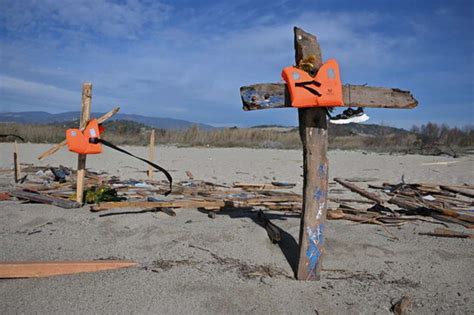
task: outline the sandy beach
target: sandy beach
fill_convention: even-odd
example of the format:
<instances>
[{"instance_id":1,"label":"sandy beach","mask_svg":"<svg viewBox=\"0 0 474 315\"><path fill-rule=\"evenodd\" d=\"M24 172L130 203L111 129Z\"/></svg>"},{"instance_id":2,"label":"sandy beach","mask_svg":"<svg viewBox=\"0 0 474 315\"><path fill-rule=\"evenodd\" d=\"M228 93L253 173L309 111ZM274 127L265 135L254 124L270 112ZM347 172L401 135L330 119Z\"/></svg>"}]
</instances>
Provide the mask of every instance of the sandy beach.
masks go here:
<instances>
[{"instance_id":1,"label":"sandy beach","mask_svg":"<svg viewBox=\"0 0 474 315\"><path fill-rule=\"evenodd\" d=\"M400 239L390 239L381 227L345 221L328 221L326 247L322 279L313 283L294 280L292 265L297 256L297 245L300 220L298 215L270 212L269 218L286 232L281 244L272 244L263 228L255 223L256 211L219 212L214 220L196 209L178 209L176 218L162 213L149 213L102 217L89 211L89 206L70 210L39 204L23 204L18 201L0 201L0 261L38 260L78 260L116 258L134 260L139 266L120 270L36 279L0 280L0 312L4 314L27 313L63 314L68 313L168 313L225 314L229 313L348 314L389 314L391 305L405 294L413 298L413 314L474 314L474 243L472 239L438 238L417 234L430 231L439 226L428 222L411 222L389 230ZM293 182L297 184L292 191L302 193L302 153L298 150L284 150L229 148L185 148L157 146L157 162L171 172L176 181L187 179L185 171L191 171L195 178L225 184L236 182L261 183L275 181ZM474 155L457 158L410 155L395 155L345 151L329 151L329 176L331 184L334 177L369 179L372 184L399 183L403 175L406 183L474 184ZM101 170L125 179L144 179L147 167L142 163L106 149L104 154L87 157L87 168ZM43 165L76 167L77 156L64 149L41 162L35 158L50 146L45 144L19 144L21 162ZM1 143L0 148L0 169L12 168L13 143ZM274 276L249 277L243 275L242 269L265 265L273 271ZM13 172L3 171L0 175L0 191L14 189ZM330 197L357 197L335 183L330 185ZM132 152L146 158L148 149L144 147L125 147ZM449 224L450 229L467 232L462 226ZM42 232L32 233L38 226Z\"/></svg>"}]
</instances>

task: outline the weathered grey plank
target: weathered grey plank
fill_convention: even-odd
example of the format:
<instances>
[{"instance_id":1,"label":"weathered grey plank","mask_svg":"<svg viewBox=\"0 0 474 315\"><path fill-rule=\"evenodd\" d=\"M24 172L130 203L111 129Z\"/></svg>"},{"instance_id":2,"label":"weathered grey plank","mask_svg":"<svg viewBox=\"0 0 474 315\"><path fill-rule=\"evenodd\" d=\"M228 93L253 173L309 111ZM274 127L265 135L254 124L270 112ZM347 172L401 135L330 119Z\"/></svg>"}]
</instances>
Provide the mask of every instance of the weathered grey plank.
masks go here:
<instances>
[{"instance_id":1,"label":"weathered grey plank","mask_svg":"<svg viewBox=\"0 0 474 315\"><path fill-rule=\"evenodd\" d=\"M343 86L344 104L348 107L394 108L395 109L410 109L417 106L418 102L409 91L405 91L395 88L374 87L357 85L350 85L348 84ZM240 90L244 110L254 110L291 107L289 94L284 83L270 83L268 84L258 84L241 87Z\"/></svg>"},{"instance_id":2,"label":"weathered grey plank","mask_svg":"<svg viewBox=\"0 0 474 315\"><path fill-rule=\"evenodd\" d=\"M10 192L11 195L20 199L24 199L44 204L48 204L68 209L78 208L82 205L74 201L40 194L28 192L20 190Z\"/></svg>"}]
</instances>

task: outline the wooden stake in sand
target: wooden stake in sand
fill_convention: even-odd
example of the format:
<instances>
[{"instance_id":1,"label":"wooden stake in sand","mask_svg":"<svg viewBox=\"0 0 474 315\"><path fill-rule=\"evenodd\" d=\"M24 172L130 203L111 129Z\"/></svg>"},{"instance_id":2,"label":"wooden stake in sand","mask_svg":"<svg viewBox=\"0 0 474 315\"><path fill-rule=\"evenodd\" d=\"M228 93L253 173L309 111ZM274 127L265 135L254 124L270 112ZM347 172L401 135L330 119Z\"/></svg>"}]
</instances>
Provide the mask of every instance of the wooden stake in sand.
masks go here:
<instances>
[{"instance_id":1,"label":"wooden stake in sand","mask_svg":"<svg viewBox=\"0 0 474 315\"><path fill-rule=\"evenodd\" d=\"M91 109L92 87L92 83L84 83L82 87L82 94L81 111L80 124L79 128L82 129L86 128L86 126L90 118ZM85 175L86 159L87 155L83 154L79 154L78 157L77 180L76 195L76 201L81 204L83 203L84 177Z\"/></svg>"},{"instance_id":2,"label":"wooden stake in sand","mask_svg":"<svg viewBox=\"0 0 474 315\"><path fill-rule=\"evenodd\" d=\"M21 168L19 158L19 153L17 141L15 139L14 146L14 152L13 156L14 162L14 177L15 183L18 183L20 181L21 177Z\"/></svg>"},{"instance_id":3,"label":"wooden stake in sand","mask_svg":"<svg viewBox=\"0 0 474 315\"><path fill-rule=\"evenodd\" d=\"M155 131L153 128L150 135L149 154L149 161L154 162L155 156ZM150 164L147 173L148 178L151 179L153 178L153 168Z\"/></svg>"},{"instance_id":4,"label":"wooden stake in sand","mask_svg":"<svg viewBox=\"0 0 474 315\"><path fill-rule=\"evenodd\" d=\"M326 113L324 107L313 107L309 108L298 109L300 135L303 145L303 168L304 172L303 207L299 241L300 246L297 278L301 280L316 280L320 278L321 263L324 252L325 223L328 195L328 160L326 155L328 138ZM343 89L344 104L349 107L408 108L413 108L417 106L417 102L409 92L396 89L363 86L345 85ZM286 84L257 84L240 88L241 96L244 110L251 110L275 108L291 108L291 100ZM307 63L311 63L313 70L318 70L322 64L322 57L320 48L315 36L295 27L294 34L295 59L297 66L302 59Z\"/></svg>"}]
</instances>

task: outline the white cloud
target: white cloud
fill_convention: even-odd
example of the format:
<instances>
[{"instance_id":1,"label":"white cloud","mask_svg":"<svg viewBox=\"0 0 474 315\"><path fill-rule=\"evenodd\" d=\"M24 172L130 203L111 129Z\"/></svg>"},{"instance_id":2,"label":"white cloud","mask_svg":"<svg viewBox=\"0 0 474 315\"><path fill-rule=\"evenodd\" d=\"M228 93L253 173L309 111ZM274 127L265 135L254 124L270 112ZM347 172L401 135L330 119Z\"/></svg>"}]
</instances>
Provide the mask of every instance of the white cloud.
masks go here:
<instances>
[{"instance_id":1,"label":"white cloud","mask_svg":"<svg viewBox=\"0 0 474 315\"><path fill-rule=\"evenodd\" d=\"M46 0L42 1L28 0L20 1L4 1L0 15L7 29L14 32L36 32L39 37L41 32L48 31L56 32L65 28L74 31L74 33L99 34L114 38L135 38L146 28L154 28L164 21L168 14L170 7L157 1L151 1L127 0L121 3L104 0Z\"/></svg>"},{"instance_id":2,"label":"white cloud","mask_svg":"<svg viewBox=\"0 0 474 315\"><path fill-rule=\"evenodd\" d=\"M45 100L57 102L64 102L68 103L73 101L77 101L78 97L78 93L67 90L51 85L35 82L29 81L7 76L0 75L0 90L3 93L16 93L26 95L33 98L39 98Z\"/></svg>"}]
</instances>

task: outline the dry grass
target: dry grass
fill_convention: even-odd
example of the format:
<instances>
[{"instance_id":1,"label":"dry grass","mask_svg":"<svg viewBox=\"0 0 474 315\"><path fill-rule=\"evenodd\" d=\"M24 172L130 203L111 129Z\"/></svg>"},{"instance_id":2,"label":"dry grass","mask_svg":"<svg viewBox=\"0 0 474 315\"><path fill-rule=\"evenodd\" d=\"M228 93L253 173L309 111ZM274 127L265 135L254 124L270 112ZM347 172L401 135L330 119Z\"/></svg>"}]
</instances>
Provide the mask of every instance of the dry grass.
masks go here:
<instances>
[{"instance_id":1,"label":"dry grass","mask_svg":"<svg viewBox=\"0 0 474 315\"><path fill-rule=\"evenodd\" d=\"M237 128L216 129L212 130L200 130L197 126L184 130L170 130L156 129L156 142L160 144L167 144L181 146L241 147L285 149L298 149L302 147L298 131L293 129ZM436 142L422 133L412 132L385 134L375 136L358 134L348 135L340 135L336 132L330 133L329 144L329 149L356 150L365 150L381 152L394 152L432 154L446 154L455 155L451 152L462 152L474 146L472 129L461 130L453 129L445 134L450 135L455 132L456 137L451 137L457 141L449 141L450 137L446 136L443 143ZM0 134L14 134L24 137L28 142L39 143L56 143L64 140L65 130L72 126L55 124L51 125L36 125L0 124ZM102 137L118 145L148 145L150 128L144 125L125 121L115 121L105 124L106 130ZM440 132L433 139L440 139Z\"/></svg>"}]
</instances>

